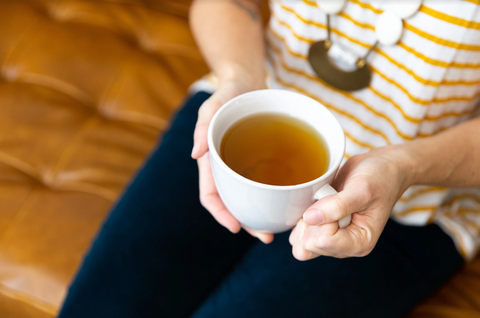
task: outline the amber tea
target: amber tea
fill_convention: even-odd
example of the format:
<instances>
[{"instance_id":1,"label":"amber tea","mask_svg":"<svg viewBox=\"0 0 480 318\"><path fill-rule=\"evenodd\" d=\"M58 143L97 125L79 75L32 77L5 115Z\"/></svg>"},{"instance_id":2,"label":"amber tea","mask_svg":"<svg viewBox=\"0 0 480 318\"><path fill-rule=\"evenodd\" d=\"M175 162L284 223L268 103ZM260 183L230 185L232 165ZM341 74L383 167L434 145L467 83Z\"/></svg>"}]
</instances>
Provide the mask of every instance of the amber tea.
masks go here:
<instances>
[{"instance_id":1,"label":"amber tea","mask_svg":"<svg viewBox=\"0 0 480 318\"><path fill-rule=\"evenodd\" d=\"M260 183L285 186L290 185L295 185L311 181L321 176L329 169L329 155L327 146L321 135L312 127L303 121L286 115L270 113L263 113L246 117L233 124L225 134L221 142L220 153L221 158L232 170L246 178Z\"/></svg>"}]
</instances>

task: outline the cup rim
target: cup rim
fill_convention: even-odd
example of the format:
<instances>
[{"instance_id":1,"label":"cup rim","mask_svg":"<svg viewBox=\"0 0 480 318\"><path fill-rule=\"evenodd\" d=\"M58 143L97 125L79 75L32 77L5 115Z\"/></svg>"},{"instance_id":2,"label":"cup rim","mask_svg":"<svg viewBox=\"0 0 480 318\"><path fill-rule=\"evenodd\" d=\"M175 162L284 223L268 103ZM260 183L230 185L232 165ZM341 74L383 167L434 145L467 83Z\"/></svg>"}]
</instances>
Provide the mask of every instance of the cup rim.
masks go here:
<instances>
[{"instance_id":1,"label":"cup rim","mask_svg":"<svg viewBox=\"0 0 480 318\"><path fill-rule=\"evenodd\" d=\"M316 184L328 178L337 171L344 157L346 144L345 135L343 129L338 121L328 108L318 101L306 95L287 90L279 89L262 89L248 92L235 97L224 104L220 108L214 115L208 127L207 138L210 155L224 170L238 180L249 185L262 189L277 190L292 190L305 188ZM235 104L235 101L248 95L254 95L262 93L266 91L270 92L274 91L281 94L290 94L299 95L303 98L310 99L324 108L331 114L336 124L339 127L343 137L340 141L344 144L339 148L343 149L342 154L323 175L313 180L304 183L293 185L283 186L266 184L254 181L242 176L229 167L221 158L214 146L213 137L213 126L220 114L230 107Z\"/></svg>"}]
</instances>

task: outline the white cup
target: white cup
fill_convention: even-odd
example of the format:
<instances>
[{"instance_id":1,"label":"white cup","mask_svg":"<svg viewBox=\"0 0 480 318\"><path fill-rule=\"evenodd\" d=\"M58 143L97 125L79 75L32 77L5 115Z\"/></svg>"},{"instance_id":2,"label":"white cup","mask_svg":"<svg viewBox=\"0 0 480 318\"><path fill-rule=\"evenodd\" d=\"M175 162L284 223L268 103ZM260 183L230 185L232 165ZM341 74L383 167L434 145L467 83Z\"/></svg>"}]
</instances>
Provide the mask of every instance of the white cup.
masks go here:
<instances>
[{"instance_id":1,"label":"white cup","mask_svg":"<svg viewBox=\"0 0 480 318\"><path fill-rule=\"evenodd\" d=\"M245 226L262 232L279 233L293 228L308 207L320 198L337 193L330 185L334 178L344 156L345 146L345 136L342 128L336 119L327 108L312 98L294 92L283 90L268 89L250 92L236 97L222 106L213 117L208 130L208 143L214 180L221 199L227 208L238 221ZM219 155L219 151L222 139L225 133L231 125L244 117L259 113L278 113L294 117L307 123L321 134L327 145L330 154L328 171L318 178L309 182L290 186L278 186L259 183L248 179L236 173L224 163ZM342 228L348 226L351 221L351 215L340 220L338 225Z\"/></svg>"}]
</instances>

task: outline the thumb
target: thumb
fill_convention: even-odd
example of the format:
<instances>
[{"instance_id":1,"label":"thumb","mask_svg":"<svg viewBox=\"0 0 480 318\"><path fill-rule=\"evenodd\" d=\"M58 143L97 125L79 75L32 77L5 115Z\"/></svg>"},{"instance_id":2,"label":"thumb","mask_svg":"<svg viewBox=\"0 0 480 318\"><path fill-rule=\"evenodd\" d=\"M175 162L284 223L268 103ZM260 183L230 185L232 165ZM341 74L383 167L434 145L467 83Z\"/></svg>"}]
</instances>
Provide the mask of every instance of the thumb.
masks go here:
<instances>
[{"instance_id":1,"label":"thumb","mask_svg":"<svg viewBox=\"0 0 480 318\"><path fill-rule=\"evenodd\" d=\"M211 120L216 112L222 105L221 101L213 94L209 99L204 102L200 108L198 113L198 117L194 133L194 145L191 155L193 159L197 159L203 156L208 150L208 139L207 141L208 128Z\"/></svg>"},{"instance_id":2,"label":"thumb","mask_svg":"<svg viewBox=\"0 0 480 318\"><path fill-rule=\"evenodd\" d=\"M369 205L369 201L362 193L351 188L344 188L344 190L336 194L325 197L316 202L304 213L303 218L306 224L311 225L316 225L335 222L353 213L365 210Z\"/></svg>"}]
</instances>

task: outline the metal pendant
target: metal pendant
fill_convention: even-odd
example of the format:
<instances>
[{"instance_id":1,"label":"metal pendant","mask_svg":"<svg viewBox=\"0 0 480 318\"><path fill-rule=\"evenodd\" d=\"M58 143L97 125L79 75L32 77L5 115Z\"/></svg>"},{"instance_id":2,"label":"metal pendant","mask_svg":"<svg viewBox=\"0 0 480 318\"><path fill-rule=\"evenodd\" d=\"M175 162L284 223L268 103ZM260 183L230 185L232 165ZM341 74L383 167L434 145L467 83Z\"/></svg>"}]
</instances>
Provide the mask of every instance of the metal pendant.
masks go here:
<instances>
[{"instance_id":1,"label":"metal pendant","mask_svg":"<svg viewBox=\"0 0 480 318\"><path fill-rule=\"evenodd\" d=\"M335 88L346 91L356 91L368 87L371 80L371 71L368 65L365 61L365 59L361 59L356 63L356 67L351 71L347 71L339 67L331 58L328 53L331 43L329 40L314 43L310 48L308 56L308 59L313 69L318 77Z\"/></svg>"}]
</instances>

